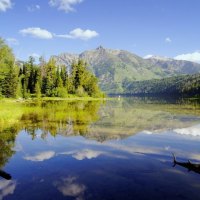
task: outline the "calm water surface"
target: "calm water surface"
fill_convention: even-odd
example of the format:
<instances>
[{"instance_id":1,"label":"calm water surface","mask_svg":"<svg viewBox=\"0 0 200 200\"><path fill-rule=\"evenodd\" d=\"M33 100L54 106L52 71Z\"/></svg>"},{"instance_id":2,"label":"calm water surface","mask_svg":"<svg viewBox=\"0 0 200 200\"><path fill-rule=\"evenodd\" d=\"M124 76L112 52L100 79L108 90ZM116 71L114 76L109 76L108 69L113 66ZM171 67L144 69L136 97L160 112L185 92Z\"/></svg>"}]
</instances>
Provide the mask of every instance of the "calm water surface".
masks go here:
<instances>
[{"instance_id":1,"label":"calm water surface","mask_svg":"<svg viewBox=\"0 0 200 200\"><path fill-rule=\"evenodd\" d=\"M132 98L116 100L105 102L75 102L55 101L20 104L20 114L16 117L14 112L12 122L6 123L1 120L0 139L0 199L22 200L51 199L101 200L166 199L190 199L195 200L200 199L200 164L200 143L200 105L196 102L189 102L181 101L171 102ZM178 164L174 165L172 153L176 155ZM188 160L197 165L187 164Z\"/></svg>"}]
</instances>

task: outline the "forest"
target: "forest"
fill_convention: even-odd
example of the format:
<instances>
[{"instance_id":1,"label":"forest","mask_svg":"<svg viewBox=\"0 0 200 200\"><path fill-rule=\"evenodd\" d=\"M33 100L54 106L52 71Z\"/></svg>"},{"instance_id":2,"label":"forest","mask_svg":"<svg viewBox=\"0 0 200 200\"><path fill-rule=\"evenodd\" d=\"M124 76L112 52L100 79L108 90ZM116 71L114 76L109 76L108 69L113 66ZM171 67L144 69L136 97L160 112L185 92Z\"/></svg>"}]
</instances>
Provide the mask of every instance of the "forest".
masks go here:
<instances>
[{"instance_id":1,"label":"forest","mask_svg":"<svg viewBox=\"0 0 200 200\"><path fill-rule=\"evenodd\" d=\"M34 97L38 98L43 97L63 97L63 98L72 96L85 97L101 97L104 95L101 91L98 86L98 80L92 73L88 71L87 67L87 63L82 60L74 61L71 66L69 71L66 66L57 66L55 61L51 57L47 62L42 56L39 60L39 63L35 64L35 59L30 56L27 62L17 62L11 48L6 44L4 40L0 38L0 97L13 98L27 98Z\"/></svg>"},{"instance_id":2,"label":"forest","mask_svg":"<svg viewBox=\"0 0 200 200\"><path fill-rule=\"evenodd\" d=\"M26 99L32 97L36 98L45 97L59 97L63 98L72 97L103 97L105 96L98 86L98 79L88 69L87 63L83 60L74 61L70 67L62 66L58 66L53 58L51 58L47 61L41 56L38 63L36 63L34 58L30 56L27 62L21 62L17 61L10 47L6 44L4 40L0 38L0 98L6 97L7 98L24 98ZM142 81L132 81L129 79L125 79L122 84L122 88L123 94L130 95L172 96L199 97L200 91L200 74L194 74L192 75L184 75L176 76L160 79L154 79Z\"/></svg>"},{"instance_id":3,"label":"forest","mask_svg":"<svg viewBox=\"0 0 200 200\"><path fill-rule=\"evenodd\" d=\"M123 83L124 93L130 95L144 95L169 96L169 94L171 98L173 96L175 97L179 96L188 97L199 97L200 93L200 74L198 73L199 74L175 76L167 78L159 79L155 79L143 81L125 82Z\"/></svg>"}]
</instances>

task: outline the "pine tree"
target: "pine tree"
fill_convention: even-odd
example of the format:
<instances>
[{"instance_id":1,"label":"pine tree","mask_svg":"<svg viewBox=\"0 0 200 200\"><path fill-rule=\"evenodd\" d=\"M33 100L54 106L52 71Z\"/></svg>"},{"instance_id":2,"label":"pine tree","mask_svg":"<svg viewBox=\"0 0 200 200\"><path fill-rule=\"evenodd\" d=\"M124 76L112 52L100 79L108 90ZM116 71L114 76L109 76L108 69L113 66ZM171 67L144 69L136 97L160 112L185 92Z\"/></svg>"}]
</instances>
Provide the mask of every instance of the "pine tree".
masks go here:
<instances>
[{"instance_id":1,"label":"pine tree","mask_svg":"<svg viewBox=\"0 0 200 200\"><path fill-rule=\"evenodd\" d=\"M18 82L17 69L15 65L15 60L14 56L12 52L12 49L8 47L8 46L3 39L0 38L0 89L1 95L5 96L6 97L14 97L16 96L17 82Z\"/></svg>"},{"instance_id":2,"label":"pine tree","mask_svg":"<svg viewBox=\"0 0 200 200\"><path fill-rule=\"evenodd\" d=\"M35 91L36 97L37 99L41 98L41 87L39 81L37 81Z\"/></svg>"},{"instance_id":3,"label":"pine tree","mask_svg":"<svg viewBox=\"0 0 200 200\"><path fill-rule=\"evenodd\" d=\"M55 60L51 58L47 63L41 56L39 65L35 65L35 61L33 57L29 57L28 62L23 63L23 67L19 67L15 65L15 59L11 49L8 47L2 39L0 39L0 96L11 97L20 97L27 98L31 95L35 95L39 99L41 95L50 96L65 97L69 94L75 94L79 96L96 96L100 94L100 91L98 86L96 77L87 70L87 65L82 59L77 61L72 63L70 74L65 66L56 66Z\"/></svg>"},{"instance_id":4,"label":"pine tree","mask_svg":"<svg viewBox=\"0 0 200 200\"><path fill-rule=\"evenodd\" d=\"M5 78L5 86L4 84L5 90L5 96L7 97L11 97L15 98L17 95L18 78L18 72L17 67L13 66L10 66L9 70Z\"/></svg>"}]
</instances>

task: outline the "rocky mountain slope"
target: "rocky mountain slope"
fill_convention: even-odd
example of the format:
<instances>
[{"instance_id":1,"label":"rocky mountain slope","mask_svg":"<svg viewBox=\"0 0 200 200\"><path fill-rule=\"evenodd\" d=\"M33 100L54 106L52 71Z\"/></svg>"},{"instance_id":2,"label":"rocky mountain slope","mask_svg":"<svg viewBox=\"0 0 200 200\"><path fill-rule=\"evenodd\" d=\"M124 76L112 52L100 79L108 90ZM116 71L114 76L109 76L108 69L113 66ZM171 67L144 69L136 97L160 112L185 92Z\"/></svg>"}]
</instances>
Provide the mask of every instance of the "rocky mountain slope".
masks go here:
<instances>
[{"instance_id":1,"label":"rocky mountain slope","mask_svg":"<svg viewBox=\"0 0 200 200\"><path fill-rule=\"evenodd\" d=\"M200 64L188 61L181 60L177 60L170 58L161 57L157 56L153 56L150 58L145 60L150 64L150 65L153 69L156 66L160 67L165 74L171 76L175 75L188 74L194 74L199 72L199 70ZM163 78L165 78L164 76Z\"/></svg>"},{"instance_id":2,"label":"rocky mountain slope","mask_svg":"<svg viewBox=\"0 0 200 200\"><path fill-rule=\"evenodd\" d=\"M195 63L187 61L181 61L172 59L156 57L152 57L148 59L144 59L134 54L124 50L120 50L106 49L101 46L93 50L85 51L80 54L74 54L64 53L60 55L52 57L56 60L58 65L66 65L69 69L72 62L80 58L85 60L88 64L88 68L99 78L99 83L102 90L108 93L123 93L123 85L126 85L133 81L146 80L168 77L176 75L185 74L194 74L200 72L200 64Z\"/></svg>"}]
</instances>

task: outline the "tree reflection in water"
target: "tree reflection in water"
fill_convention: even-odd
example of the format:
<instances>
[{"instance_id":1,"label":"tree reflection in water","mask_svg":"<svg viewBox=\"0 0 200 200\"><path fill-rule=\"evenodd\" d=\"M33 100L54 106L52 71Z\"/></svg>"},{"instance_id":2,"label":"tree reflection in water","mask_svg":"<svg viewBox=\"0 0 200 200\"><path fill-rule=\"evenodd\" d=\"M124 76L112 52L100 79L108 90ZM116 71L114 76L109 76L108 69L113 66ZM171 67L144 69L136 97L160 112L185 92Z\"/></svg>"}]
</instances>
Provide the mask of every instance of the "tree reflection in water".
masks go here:
<instances>
[{"instance_id":1,"label":"tree reflection in water","mask_svg":"<svg viewBox=\"0 0 200 200\"><path fill-rule=\"evenodd\" d=\"M65 101L47 101L43 102L39 102L24 104L21 108L20 112L22 113L19 118L15 118L15 114L12 115L13 119L3 121L3 119L0 119L0 170L15 153L14 147L17 134L24 129L34 140L37 136L38 129L41 131L40 138L45 139L49 133L50 134L55 137L58 134L65 136L72 135L80 135L84 136L88 134L90 124L91 124L99 119L98 111L102 102L96 101L71 101L73 102ZM5 178L9 179L9 175L4 171L0 171L0 175ZM6 118L5 114L3 117ZM15 112L15 109L12 110Z\"/></svg>"},{"instance_id":2,"label":"tree reflection in water","mask_svg":"<svg viewBox=\"0 0 200 200\"><path fill-rule=\"evenodd\" d=\"M179 102L175 104L164 102L155 101L147 99L141 99L123 99L104 102L100 101L42 101L6 104L7 103L1 103L0 124L0 170L8 162L9 158L13 156L15 144L15 138L20 131L25 130L30 135L33 140L37 137L44 139L49 135L56 137L56 135L68 136L72 135L76 136L79 135L102 142L111 139L117 139L127 137L138 133L138 132L146 130L150 132L161 130L187 127L199 123L199 112L200 114L199 104L193 104L186 102ZM187 119L188 115L194 116L191 121Z\"/></svg>"},{"instance_id":3,"label":"tree reflection in water","mask_svg":"<svg viewBox=\"0 0 200 200\"><path fill-rule=\"evenodd\" d=\"M1 169L7 163L10 157L11 158L15 153L15 151L13 149L15 145L15 141L16 135L18 131L18 130L13 127L6 129L0 132L0 175L2 177L5 179L10 180L12 178L11 175L6 172L2 170Z\"/></svg>"}]
</instances>

